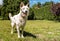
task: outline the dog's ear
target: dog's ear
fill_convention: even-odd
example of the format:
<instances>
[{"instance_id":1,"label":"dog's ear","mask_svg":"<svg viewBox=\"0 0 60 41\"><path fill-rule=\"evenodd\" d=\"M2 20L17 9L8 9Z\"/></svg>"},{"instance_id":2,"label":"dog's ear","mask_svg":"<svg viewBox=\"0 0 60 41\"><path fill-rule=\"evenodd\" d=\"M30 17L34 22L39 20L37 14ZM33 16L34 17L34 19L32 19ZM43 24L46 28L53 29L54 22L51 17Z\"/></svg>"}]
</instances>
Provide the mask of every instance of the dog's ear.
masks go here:
<instances>
[{"instance_id":1,"label":"dog's ear","mask_svg":"<svg viewBox=\"0 0 60 41\"><path fill-rule=\"evenodd\" d=\"M29 7L29 3L28 3L25 5Z\"/></svg>"},{"instance_id":2,"label":"dog's ear","mask_svg":"<svg viewBox=\"0 0 60 41\"><path fill-rule=\"evenodd\" d=\"M25 3L21 2L20 7L24 6L24 4Z\"/></svg>"}]
</instances>

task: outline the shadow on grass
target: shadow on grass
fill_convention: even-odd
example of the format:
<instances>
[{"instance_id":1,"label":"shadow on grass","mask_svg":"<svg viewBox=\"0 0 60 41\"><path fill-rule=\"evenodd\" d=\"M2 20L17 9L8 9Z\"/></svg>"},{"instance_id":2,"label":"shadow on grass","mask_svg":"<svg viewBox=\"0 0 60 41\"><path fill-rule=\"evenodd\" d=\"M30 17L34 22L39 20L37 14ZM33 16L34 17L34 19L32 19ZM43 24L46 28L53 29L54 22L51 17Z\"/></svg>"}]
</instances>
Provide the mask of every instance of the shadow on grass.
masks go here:
<instances>
[{"instance_id":1,"label":"shadow on grass","mask_svg":"<svg viewBox=\"0 0 60 41\"><path fill-rule=\"evenodd\" d=\"M34 34L24 31L23 34L25 38L26 36L36 38L36 36ZM14 32L17 33L17 31ZM21 31L20 30L20 32L21 32Z\"/></svg>"},{"instance_id":2,"label":"shadow on grass","mask_svg":"<svg viewBox=\"0 0 60 41\"><path fill-rule=\"evenodd\" d=\"M28 36L35 38L37 37L33 34L25 31L24 30L24 34L23 34L25 37Z\"/></svg>"}]
</instances>

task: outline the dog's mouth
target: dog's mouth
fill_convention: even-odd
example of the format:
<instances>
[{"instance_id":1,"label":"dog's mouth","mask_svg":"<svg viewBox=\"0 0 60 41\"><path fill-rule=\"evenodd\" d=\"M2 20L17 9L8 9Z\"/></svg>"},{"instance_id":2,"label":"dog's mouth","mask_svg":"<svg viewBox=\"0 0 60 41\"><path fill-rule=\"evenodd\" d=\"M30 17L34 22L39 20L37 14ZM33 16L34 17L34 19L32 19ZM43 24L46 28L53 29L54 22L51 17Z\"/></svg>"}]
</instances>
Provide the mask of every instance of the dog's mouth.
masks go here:
<instances>
[{"instance_id":1,"label":"dog's mouth","mask_svg":"<svg viewBox=\"0 0 60 41\"><path fill-rule=\"evenodd\" d=\"M24 11L22 15L23 17L27 16L27 12L24 13Z\"/></svg>"},{"instance_id":2,"label":"dog's mouth","mask_svg":"<svg viewBox=\"0 0 60 41\"><path fill-rule=\"evenodd\" d=\"M27 12L24 12L26 13L22 13L25 15L27 15Z\"/></svg>"}]
</instances>

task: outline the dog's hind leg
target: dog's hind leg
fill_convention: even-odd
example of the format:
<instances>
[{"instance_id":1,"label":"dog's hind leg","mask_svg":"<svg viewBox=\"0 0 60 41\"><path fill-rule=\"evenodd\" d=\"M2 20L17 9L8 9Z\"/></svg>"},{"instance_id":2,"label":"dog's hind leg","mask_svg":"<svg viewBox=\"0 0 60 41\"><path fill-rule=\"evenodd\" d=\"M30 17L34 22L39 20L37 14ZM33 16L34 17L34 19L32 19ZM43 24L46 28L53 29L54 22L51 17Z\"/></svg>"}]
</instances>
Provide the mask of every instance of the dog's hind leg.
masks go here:
<instances>
[{"instance_id":1,"label":"dog's hind leg","mask_svg":"<svg viewBox=\"0 0 60 41\"><path fill-rule=\"evenodd\" d=\"M12 28L11 29L11 34L13 34L13 29L15 24L13 23L11 23Z\"/></svg>"}]
</instances>

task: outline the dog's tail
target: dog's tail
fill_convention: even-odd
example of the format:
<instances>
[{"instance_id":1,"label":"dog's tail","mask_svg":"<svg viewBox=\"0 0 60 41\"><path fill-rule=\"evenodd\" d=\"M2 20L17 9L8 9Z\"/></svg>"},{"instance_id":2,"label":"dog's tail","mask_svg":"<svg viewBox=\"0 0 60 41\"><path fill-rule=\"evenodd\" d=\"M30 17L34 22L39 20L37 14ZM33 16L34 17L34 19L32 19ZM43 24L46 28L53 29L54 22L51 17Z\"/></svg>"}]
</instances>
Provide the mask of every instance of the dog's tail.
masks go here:
<instances>
[{"instance_id":1,"label":"dog's tail","mask_svg":"<svg viewBox=\"0 0 60 41\"><path fill-rule=\"evenodd\" d=\"M9 15L10 20L12 16L10 12Z\"/></svg>"}]
</instances>

